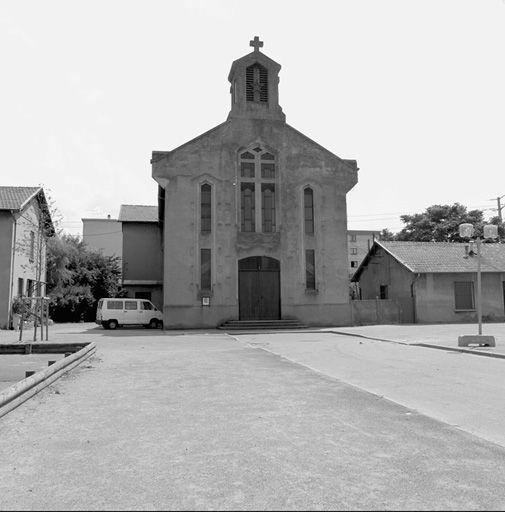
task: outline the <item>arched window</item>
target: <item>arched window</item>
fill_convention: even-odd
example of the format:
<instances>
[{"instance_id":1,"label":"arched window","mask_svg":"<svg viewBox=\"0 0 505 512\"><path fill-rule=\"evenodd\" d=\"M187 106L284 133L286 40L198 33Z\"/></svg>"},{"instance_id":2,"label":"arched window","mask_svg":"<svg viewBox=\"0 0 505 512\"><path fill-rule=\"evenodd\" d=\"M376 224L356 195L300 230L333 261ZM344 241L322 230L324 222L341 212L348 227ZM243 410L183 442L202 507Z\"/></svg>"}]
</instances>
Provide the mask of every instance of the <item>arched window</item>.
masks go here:
<instances>
[{"instance_id":1,"label":"arched window","mask_svg":"<svg viewBox=\"0 0 505 512\"><path fill-rule=\"evenodd\" d=\"M265 233L276 232L276 193L275 189L276 167L276 159L275 155L259 146L255 146L239 155L240 159L239 164L240 196L241 220L241 230L247 232L255 232L257 227L261 227L261 231Z\"/></svg>"},{"instance_id":2,"label":"arched window","mask_svg":"<svg viewBox=\"0 0 505 512\"><path fill-rule=\"evenodd\" d=\"M310 187L304 188L304 220L305 234L314 234L314 210L313 191Z\"/></svg>"},{"instance_id":3,"label":"arched window","mask_svg":"<svg viewBox=\"0 0 505 512\"><path fill-rule=\"evenodd\" d=\"M201 233L207 233L211 232L212 210L212 192L211 185L207 184L203 184L200 191L201 211Z\"/></svg>"},{"instance_id":4,"label":"arched window","mask_svg":"<svg viewBox=\"0 0 505 512\"><path fill-rule=\"evenodd\" d=\"M246 101L266 103L268 102L268 70L261 65L256 63L246 68Z\"/></svg>"}]
</instances>

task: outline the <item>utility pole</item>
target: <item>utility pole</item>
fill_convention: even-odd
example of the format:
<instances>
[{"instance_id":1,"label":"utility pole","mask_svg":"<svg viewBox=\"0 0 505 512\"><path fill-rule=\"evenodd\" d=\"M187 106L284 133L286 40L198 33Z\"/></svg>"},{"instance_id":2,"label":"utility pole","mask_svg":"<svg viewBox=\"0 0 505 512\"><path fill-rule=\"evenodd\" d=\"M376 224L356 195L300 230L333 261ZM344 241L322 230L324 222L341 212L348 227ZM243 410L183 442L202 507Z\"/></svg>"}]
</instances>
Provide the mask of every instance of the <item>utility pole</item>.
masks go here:
<instances>
[{"instance_id":1,"label":"utility pole","mask_svg":"<svg viewBox=\"0 0 505 512\"><path fill-rule=\"evenodd\" d=\"M504 223L503 222L502 210L505 206L504 204L502 207L501 202L501 198L502 200L505 196L505 195L503 195L497 198L489 199L493 201L496 200L497 202L497 210L500 223Z\"/></svg>"}]
</instances>

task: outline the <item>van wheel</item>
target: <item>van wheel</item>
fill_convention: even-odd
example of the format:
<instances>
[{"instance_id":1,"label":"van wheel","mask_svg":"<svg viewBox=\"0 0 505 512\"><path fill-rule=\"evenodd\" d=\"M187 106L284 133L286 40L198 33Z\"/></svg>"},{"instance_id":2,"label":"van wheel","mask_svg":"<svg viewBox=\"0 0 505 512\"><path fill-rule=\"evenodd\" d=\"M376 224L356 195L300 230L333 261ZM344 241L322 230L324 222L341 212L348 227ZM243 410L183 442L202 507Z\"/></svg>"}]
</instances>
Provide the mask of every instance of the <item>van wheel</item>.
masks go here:
<instances>
[{"instance_id":1,"label":"van wheel","mask_svg":"<svg viewBox=\"0 0 505 512\"><path fill-rule=\"evenodd\" d=\"M118 322L115 320L109 320L107 323L108 329L112 329L113 330L117 328L118 326Z\"/></svg>"},{"instance_id":2,"label":"van wheel","mask_svg":"<svg viewBox=\"0 0 505 512\"><path fill-rule=\"evenodd\" d=\"M159 325L159 323L157 319L151 319L150 323L149 324L149 328L154 329L158 329Z\"/></svg>"}]
</instances>

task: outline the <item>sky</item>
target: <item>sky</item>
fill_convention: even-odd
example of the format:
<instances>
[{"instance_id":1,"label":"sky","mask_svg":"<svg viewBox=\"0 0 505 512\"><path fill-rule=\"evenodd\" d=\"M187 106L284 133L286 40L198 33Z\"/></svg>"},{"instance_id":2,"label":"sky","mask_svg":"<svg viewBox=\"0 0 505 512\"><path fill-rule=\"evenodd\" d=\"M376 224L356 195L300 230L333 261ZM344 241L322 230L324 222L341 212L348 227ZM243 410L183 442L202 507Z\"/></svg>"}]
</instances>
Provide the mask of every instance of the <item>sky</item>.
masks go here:
<instances>
[{"instance_id":1,"label":"sky","mask_svg":"<svg viewBox=\"0 0 505 512\"><path fill-rule=\"evenodd\" d=\"M280 73L280 102L289 124L342 158L358 160L359 182L348 194L348 229L402 229L400 215L421 212L430 205L460 203L496 216L496 197L505 195L505 0L267 0L189 0L185 1L71 0L2 0L0 7L0 42L3 74L0 83L0 185L43 186L62 216L62 228L72 234L82 233L82 217L117 217L120 204L157 204L157 185L151 177L150 157L153 150L169 151L226 120L230 107L228 74L232 61L252 51L248 42L257 34L265 44L261 51L282 65Z\"/></svg>"}]
</instances>

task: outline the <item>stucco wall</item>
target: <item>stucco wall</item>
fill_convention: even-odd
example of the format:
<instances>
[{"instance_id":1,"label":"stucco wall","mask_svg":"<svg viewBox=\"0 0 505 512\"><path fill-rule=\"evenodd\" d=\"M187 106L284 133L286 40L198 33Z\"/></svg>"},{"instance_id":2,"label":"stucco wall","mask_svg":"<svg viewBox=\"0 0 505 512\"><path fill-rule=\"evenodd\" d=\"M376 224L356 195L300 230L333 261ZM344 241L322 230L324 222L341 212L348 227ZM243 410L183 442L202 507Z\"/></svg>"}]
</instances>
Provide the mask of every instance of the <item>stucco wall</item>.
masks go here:
<instances>
[{"instance_id":1,"label":"stucco wall","mask_svg":"<svg viewBox=\"0 0 505 512\"><path fill-rule=\"evenodd\" d=\"M82 219L83 225L83 240L91 249L100 251L107 256L115 256L122 257L122 237L123 235L121 222L115 219Z\"/></svg>"},{"instance_id":2,"label":"stucco wall","mask_svg":"<svg viewBox=\"0 0 505 512\"><path fill-rule=\"evenodd\" d=\"M455 311L454 281L474 281L475 302L477 295L476 273L464 273L452 274L438 273L424 275L416 284L416 300L418 321L427 323L448 322L477 322L477 311ZM503 281L505 281L505 273L482 273L482 313L484 320L505 321L505 309L503 293Z\"/></svg>"},{"instance_id":3,"label":"stucco wall","mask_svg":"<svg viewBox=\"0 0 505 512\"><path fill-rule=\"evenodd\" d=\"M232 119L174 152L153 160L153 176L165 189L164 307L166 325L181 326L214 326L224 320L238 317L238 260L250 256L268 256L280 260L281 316L295 316L308 323L342 324L349 322L349 308L336 307L348 303L348 276L346 204L346 193L357 181L357 170L328 152L283 122L254 119ZM237 184L238 154L253 142L274 152L277 157L276 205L277 223L276 234L240 233L239 188ZM202 247L212 249L212 294L210 307L201 306L199 293L200 271L199 254ZM199 188L204 181L213 185L212 233L201 236L199 228ZM314 236L303 236L303 188L308 185L314 189L315 231ZM304 250L312 247L316 254L316 294L307 294L305 288L305 269ZM325 312L315 316L314 311Z\"/></svg>"},{"instance_id":4,"label":"stucco wall","mask_svg":"<svg viewBox=\"0 0 505 512\"><path fill-rule=\"evenodd\" d=\"M161 282L163 277L162 270L162 256L161 231L157 223L137 222L123 222L123 280L155 280Z\"/></svg>"},{"instance_id":5,"label":"stucco wall","mask_svg":"<svg viewBox=\"0 0 505 512\"><path fill-rule=\"evenodd\" d=\"M15 238L15 250L13 270L14 295L17 295L17 288L18 278L23 278L24 282L24 292L26 295L27 289L27 279L37 281L40 276L40 282L45 283L46 277L46 243L45 238L39 229L39 215L40 211L36 200L32 200L26 208L20 213L15 214L16 223ZM34 251L33 258L31 258L31 232L34 232ZM45 288L43 285L41 293L45 294ZM34 296L36 292L34 289Z\"/></svg>"},{"instance_id":6,"label":"stucco wall","mask_svg":"<svg viewBox=\"0 0 505 512\"><path fill-rule=\"evenodd\" d=\"M12 248L12 243L14 220L10 212L1 211L0 214L0 239L3 243L0 243L0 328L6 328L8 324L11 298L11 284Z\"/></svg>"},{"instance_id":7,"label":"stucco wall","mask_svg":"<svg viewBox=\"0 0 505 512\"><path fill-rule=\"evenodd\" d=\"M23 294L27 293L27 280L46 282L46 242L44 236L39 235L39 209L37 201L34 199L27 205L23 211L14 213L0 212L0 238L2 242L0 246L0 328L8 327L10 320L10 308L13 297L18 296L18 279L23 279ZM34 235L33 259L31 255L31 231ZM45 284L41 285L41 293L45 295ZM36 295L36 287L32 293Z\"/></svg>"},{"instance_id":8,"label":"stucco wall","mask_svg":"<svg viewBox=\"0 0 505 512\"><path fill-rule=\"evenodd\" d=\"M413 274L402 265L395 260L392 256L379 246L376 253L368 264L363 270L360 277L359 283L361 291L361 298L364 300L380 298L380 285L388 285L388 299L406 299L411 297L411 285L415 278Z\"/></svg>"}]
</instances>

